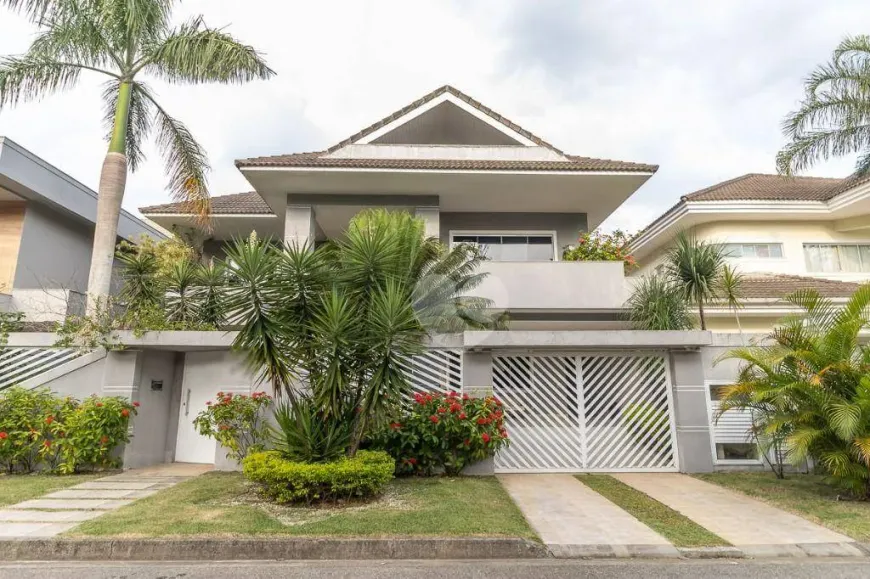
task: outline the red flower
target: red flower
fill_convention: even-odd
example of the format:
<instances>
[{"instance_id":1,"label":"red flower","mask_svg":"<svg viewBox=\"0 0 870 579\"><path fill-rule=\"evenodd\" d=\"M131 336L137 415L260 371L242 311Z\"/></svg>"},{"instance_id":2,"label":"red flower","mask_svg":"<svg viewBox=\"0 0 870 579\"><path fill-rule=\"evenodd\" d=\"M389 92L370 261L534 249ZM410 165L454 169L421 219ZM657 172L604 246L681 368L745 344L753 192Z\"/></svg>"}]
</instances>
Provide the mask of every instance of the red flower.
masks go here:
<instances>
[{"instance_id":1,"label":"red flower","mask_svg":"<svg viewBox=\"0 0 870 579\"><path fill-rule=\"evenodd\" d=\"M207 401L206 404L207 406L211 406L212 405L212 401Z\"/></svg>"},{"instance_id":2,"label":"red flower","mask_svg":"<svg viewBox=\"0 0 870 579\"><path fill-rule=\"evenodd\" d=\"M450 411L454 413L459 411L462 410L462 405L458 403L452 403L450 407Z\"/></svg>"},{"instance_id":3,"label":"red flower","mask_svg":"<svg viewBox=\"0 0 870 579\"><path fill-rule=\"evenodd\" d=\"M483 418L478 418L477 420L477 424L479 425L483 425L488 424L489 421L487 419Z\"/></svg>"},{"instance_id":4,"label":"red flower","mask_svg":"<svg viewBox=\"0 0 870 579\"><path fill-rule=\"evenodd\" d=\"M8 438L8 434L5 432L0 432L0 440L4 440Z\"/></svg>"},{"instance_id":5,"label":"red flower","mask_svg":"<svg viewBox=\"0 0 870 579\"><path fill-rule=\"evenodd\" d=\"M407 459L407 462L412 465L416 465L417 463L417 459L412 457Z\"/></svg>"},{"instance_id":6,"label":"red flower","mask_svg":"<svg viewBox=\"0 0 870 579\"><path fill-rule=\"evenodd\" d=\"M470 439L465 439L464 444L466 446L470 446L471 442Z\"/></svg>"},{"instance_id":7,"label":"red flower","mask_svg":"<svg viewBox=\"0 0 870 579\"><path fill-rule=\"evenodd\" d=\"M463 394L462 398L465 402L466 401L470 399L470 396L467 394Z\"/></svg>"},{"instance_id":8,"label":"red flower","mask_svg":"<svg viewBox=\"0 0 870 579\"><path fill-rule=\"evenodd\" d=\"M101 437L100 442L103 446L104 445L109 441L108 437L104 435L104 436Z\"/></svg>"},{"instance_id":9,"label":"red flower","mask_svg":"<svg viewBox=\"0 0 870 579\"><path fill-rule=\"evenodd\" d=\"M431 415L429 419L433 424L437 424L439 422L439 418L435 415Z\"/></svg>"},{"instance_id":10,"label":"red flower","mask_svg":"<svg viewBox=\"0 0 870 579\"><path fill-rule=\"evenodd\" d=\"M45 419L45 423L49 425L54 421L54 417L50 415Z\"/></svg>"},{"instance_id":11,"label":"red flower","mask_svg":"<svg viewBox=\"0 0 870 579\"><path fill-rule=\"evenodd\" d=\"M51 442L50 440L46 440L43 442L43 446L47 448L48 448L51 446Z\"/></svg>"},{"instance_id":12,"label":"red flower","mask_svg":"<svg viewBox=\"0 0 870 579\"><path fill-rule=\"evenodd\" d=\"M508 438L508 434L506 430L503 428L501 429L500 429L499 433L502 438Z\"/></svg>"},{"instance_id":13,"label":"red flower","mask_svg":"<svg viewBox=\"0 0 870 579\"><path fill-rule=\"evenodd\" d=\"M491 439L491 438L488 433L483 433L481 436L481 437L484 442L485 443L489 443Z\"/></svg>"},{"instance_id":14,"label":"red flower","mask_svg":"<svg viewBox=\"0 0 870 579\"><path fill-rule=\"evenodd\" d=\"M448 410L447 408L442 406L437 409L437 412L440 414L446 413Z\"/></svg>"},{"instance_id":15,"label":"red flower","mask_svg":"<svg viewBox=\"0 0 870 579\"><path fill-rule=\"evenodd\" d=\"M224 431L228 430L229 428L229 426L225 424L223 424L219 426L219 430Z\"/></svg>"},{"instance_id":16,"label":"red flower","mask_svg":"<svg viewBox=\"0 0 870 579\"><path fill-rule=\"evenodd\" d=\"M129 410L125 408L126 409L122 409L121 414L122 417L129 417L130 412Z\"/></svg>"},{"instance_id":17,"label":"red flower","mask_svg":"<svg viewBox=\"0 0 870 579\"><path fill-rule=\"evenodd\" d=\"M458 415L458 417L461 421L462 420L466 419L467 417L466 413L463 412Z\"/></svg>"},{"instance_id":18,"label":"red flower","mask_svg":"<svg viewBox=\"0 0 870 579\"><path fill-rule=\"evenodd\" d=\"M450 399L458 397L458 393L453 391L450 391L446 396L446 398Z\"/></svg>"},{"instance_id":19,"label":"red flower","mask_svg":"<svg viewBox=\"0 0 870 579\"><path fill-rule=\"evenodd\" d=\"M140 403L137 401L132 403L133 407L136 408L140 407Z\"/></svg>"},{"instance_id":20,"label":"red flower","mask_svg":"<svg viewBox=\"0 0 870 579\"><path fill-rule=\"evenodd\" d=\"M104 403L98 402L94 405L98 408L102 407Z\"/></svg>"},{"instance_id":21,"label":"red flower","mask_svg":"<svg viewBox=\"0 0 870 579\"><path fill-rule=\"evenodd\" d=\"M397 430L401 429L402 425L401 424L397 422L394 422L390 424L390 428L393 430Z\"/></svg>"}]
</instances>

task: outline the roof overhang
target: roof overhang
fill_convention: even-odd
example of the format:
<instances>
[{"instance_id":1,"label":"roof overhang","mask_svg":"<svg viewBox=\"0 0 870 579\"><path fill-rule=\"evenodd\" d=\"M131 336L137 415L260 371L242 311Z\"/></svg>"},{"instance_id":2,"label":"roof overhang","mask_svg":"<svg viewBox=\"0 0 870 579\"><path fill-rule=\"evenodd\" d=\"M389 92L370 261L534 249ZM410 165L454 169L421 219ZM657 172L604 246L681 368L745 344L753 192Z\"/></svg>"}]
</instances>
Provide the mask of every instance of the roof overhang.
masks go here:
<instances>
[{"instance_id":1,"label":"roof overhang","mask_svg":"<svg viewBox=\"0 0 870 579\"><path fill-rule=\"evenodd\" d=\"M517 212L566 212L587 213L589 229L596 227L652 176L653 172L502 171L346 168L266 167L241 167L243 174L277 215L284 215L287 194L369 195L438 196L441 210L445 212L486 212L495 210Z\"/></svg>"},{"instance_id":2,"label":"roof overhang","mask_svg":"<svg viewBox=\"0 0 870 579\"><path fill-rule=\"evenodd\" d=\"M680 231L692 228L705 223L730 220L737 221L811 221L828 220L837 221L837 227L846 230L870 227L870 220L863 220L870 211L870 181L846 191L827 201L691 201L684 199L656 220L630 243L630 250L636 258L642 259L669 241Z\"/></svg>"},{"instance_id":3,"label":"roof overhang","mask_svg":"<svg viewBox=\"0 0 870 579\"><path fill-rule=\"evenodd\" d=\"M8 138L0 137L0 186L28 201L48 206L59 212L92 225L96 222L97 200L97 193ZM119 219L118 228L118 236L133 241L144 233L159 240L165 238L165 234L122 209Z\"/></svg>"}]
</instances>

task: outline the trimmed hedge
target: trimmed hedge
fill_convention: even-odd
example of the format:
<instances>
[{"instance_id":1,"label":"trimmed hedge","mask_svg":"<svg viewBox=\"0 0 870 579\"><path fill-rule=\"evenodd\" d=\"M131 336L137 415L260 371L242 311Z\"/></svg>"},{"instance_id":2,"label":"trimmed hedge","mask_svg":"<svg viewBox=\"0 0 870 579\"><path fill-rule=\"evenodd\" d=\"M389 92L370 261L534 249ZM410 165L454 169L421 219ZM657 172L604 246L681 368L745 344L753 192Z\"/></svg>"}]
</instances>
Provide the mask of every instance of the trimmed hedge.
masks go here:
<instances>
[{"instance_id":1,"label":"trimmed hedge","mask_svg":"<svg viewBox=\"0 0 870 579\"><path fill-rule=\"evenodd\" d=\"M293 462L284 458L276 450L251 454L243 460L243 472L248 479L260 484L265 495L279 503L297 503L371 497L380 493L393 477L395 463L388 453L380 451L359 451L354 458L343 457L335 461L320 463Z\"/></svg>"}]
</instances>

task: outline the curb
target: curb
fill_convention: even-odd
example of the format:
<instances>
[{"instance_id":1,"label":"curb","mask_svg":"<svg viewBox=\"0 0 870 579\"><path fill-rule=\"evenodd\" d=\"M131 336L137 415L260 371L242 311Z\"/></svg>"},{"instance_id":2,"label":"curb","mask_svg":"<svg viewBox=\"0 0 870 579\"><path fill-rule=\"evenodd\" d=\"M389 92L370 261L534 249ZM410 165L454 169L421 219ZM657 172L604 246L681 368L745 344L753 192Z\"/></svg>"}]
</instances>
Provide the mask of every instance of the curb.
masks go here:
<instances>
[{"instance_id":1,"label":"curb","mask_svg":"<svg viewBox=\"0 0 870 579\"><path fill-rule=\"evenodd\" d=\"M731 547L722 546L718 547L688 547L677 548L681 556L687 559L708 559L731 558L745 558L746 556L742 550L736 547Z\"/></svg>"},{"instance_id":2,"label":"curb","mask_svg":"<svg viewBox=\"0 0 870 579\"><path fill-rule=\"evenodd\" d=\"M516 538L354 539L283 538L279 539L21 539L0 541L0 561L135 561L250 560L364 560L387 559L536 559L551 557L543 545L528 540Z\"/></svg>"}]
</instances>

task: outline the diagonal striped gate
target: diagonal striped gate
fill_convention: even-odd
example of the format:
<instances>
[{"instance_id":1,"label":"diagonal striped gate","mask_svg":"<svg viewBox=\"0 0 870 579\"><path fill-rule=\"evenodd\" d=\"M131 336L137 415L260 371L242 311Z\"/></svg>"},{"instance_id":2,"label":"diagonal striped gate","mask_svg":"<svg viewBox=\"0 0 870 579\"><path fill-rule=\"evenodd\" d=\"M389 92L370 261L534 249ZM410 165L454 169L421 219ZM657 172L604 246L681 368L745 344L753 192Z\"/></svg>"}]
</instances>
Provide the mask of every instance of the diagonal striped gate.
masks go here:
<instances>
[{"instance_id":1,"label":"diagonal striped gate","mask_svg":"<svg viewBox=\"0 0 870 579\"><path fill-rule=\"evenodd\" d=\"M493 358L494 394L504 402L511 445L496 456L496 472L659 471L677 471L676 440L668 368L663 355L592 355L500 355Z\"/></svg>"}]
</instances>

